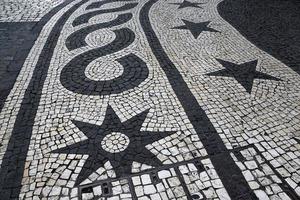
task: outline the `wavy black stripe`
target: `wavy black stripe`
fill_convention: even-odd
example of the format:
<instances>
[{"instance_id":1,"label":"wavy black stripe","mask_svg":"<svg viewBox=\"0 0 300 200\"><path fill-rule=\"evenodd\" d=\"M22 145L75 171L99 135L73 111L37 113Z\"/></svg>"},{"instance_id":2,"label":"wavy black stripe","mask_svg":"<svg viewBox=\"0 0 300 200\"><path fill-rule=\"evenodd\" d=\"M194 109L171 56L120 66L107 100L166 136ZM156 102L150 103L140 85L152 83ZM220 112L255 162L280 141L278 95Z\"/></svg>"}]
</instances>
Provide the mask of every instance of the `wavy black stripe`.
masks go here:
<instances>
[{"instance_id":1,"label":"wavy black stripe","mask_svg":"<svg viewBox=\"0 0 300 200\"><path fill-rule=\"evenodd\" d=\"M117 12L122 11L128 10L134 8L139 3L131 3L115 8L100 10L93 11L83 14L79 16L73 21L73 25L74 27L88 22L92 17L102 14L107 13Z\"/></svg>"},{"instance_id":2,"label":"wavy black stripe","mask_svg":"<svg viewBox=\"0 0 300 200\"><path fill-rule=\"evenodd\" d=\"M92 3L88 6L87 6L86 10L92 9L99 8L104 5L110 3L117 2L121 2L134 1L132 0L103 0L105 1L94 2Z\"/></svg>"},{"instance_id":3,"label":"wavy black stripe","mask_svg":"<svg viewBox=\"0 0 300 200\"><path fill-rule=\"evenodd\" d=\"M99 47L85 52L77 56L70 61L63 69L61 73L60 80L62 85L67 89L76 93L88 95L104 95L118 93L122 92L126 90L131 89L137 86L148 77L149 72L146 63L138 57L133 54L126 55L116 60L123 66L123 71L122 75L111 80L100 81L96 81L89 79L85 76L85 70L88 65L93 61L98 58L112 53L117 52L127 47L134 41L135 37L134 33L130 29L126 28L122 28L114 31L116 37L113 42L102 47Z\"/></svg>"},{"instance_id":4,"label":"wavy black stripe","mask_svg":"<svg viewBox=\"0 0 300 200\"><path fill-rule=\"evenodd\" d=\"M132 18L132 14L130 13L126 13L124 14L119 14L117 18L112 20L112 21L96 24L85 27L72 33L66 40L66 45L69 50L73 50L87 45L87 43L85 41L86 36L92 32L103 28L108 28L119 25L125 23L131 19Z\"/></svg>"}]
</instances>

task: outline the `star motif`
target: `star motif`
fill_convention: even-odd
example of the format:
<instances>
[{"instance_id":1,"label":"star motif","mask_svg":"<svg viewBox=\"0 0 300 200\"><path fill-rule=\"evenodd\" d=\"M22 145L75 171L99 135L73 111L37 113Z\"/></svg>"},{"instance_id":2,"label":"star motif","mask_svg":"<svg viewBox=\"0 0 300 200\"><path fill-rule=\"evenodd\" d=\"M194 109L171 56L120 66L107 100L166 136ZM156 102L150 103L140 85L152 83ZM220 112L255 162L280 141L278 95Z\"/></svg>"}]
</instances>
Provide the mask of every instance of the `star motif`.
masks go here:
<instances>
[{"instance_id":1,"label":"star motif","mask_svg":"<svg viewBox=\"0 0 300 200\"><path fill-rule=\"evenodd\" d=\"M235 78L238 82L238 83L242 85L249 94L251 93L254 79L262 79L279 81L280 79L267 74L257 71L256 72L256 68L258 61L256 60L240 64L237 64L219 59L216 60L226 69L224 69L206 74L206 75L211 76L218 76L231 77Z\"/></svg>"},{"instance_id":2,"label":"star motif","mask_svg":"<svg viewBox=\"0 0 300 200\"><path fill-rule=\"evenodd\" d=\"M153 154L148 150L145 146L161 139L168 135L169 135L175 132L156 132L140 131L140 130L149 110L144 111L141 113L122 123L112 108L108 106L104 120L101 126L73 120L72 122L84 133L87 138L86 140L52 151L52 153L74 154L89 155L88 159L85 162L80 173L79 174L75 184L78 185L87 178L100 167L102 167L106 161L110 162L115 172L117 177L124 175L130 174L133 161L135 161L153 166L161 166L162 162Z\"/></svg>"},{"instance_id":3,"label":"star motif","mask_svg":"<svg viewBox=\"0 0 300 200\"><path fill-rule=\"evenodd\" d=\"M188 1L185 0L181 3L170 3L174 5L179 5L178 9L180 9L188 7L203 8L198 5L205 4L203 3L195 3Z\"/></svg>"},{"instance_id":4,"label":"star motif","mask_svg":"<svg viewBox=\"0 0 300 200\"><path fill-rule=\"evenodd\" d=\"M215 32L220 32L212 28L208 27L208 26L211 22L212 21L208 21L196 23L182 19L185 25L174 27L171 29L185 29L190 31L196 40L200 34L204 31Z\"/></svg>"}]
</instances>

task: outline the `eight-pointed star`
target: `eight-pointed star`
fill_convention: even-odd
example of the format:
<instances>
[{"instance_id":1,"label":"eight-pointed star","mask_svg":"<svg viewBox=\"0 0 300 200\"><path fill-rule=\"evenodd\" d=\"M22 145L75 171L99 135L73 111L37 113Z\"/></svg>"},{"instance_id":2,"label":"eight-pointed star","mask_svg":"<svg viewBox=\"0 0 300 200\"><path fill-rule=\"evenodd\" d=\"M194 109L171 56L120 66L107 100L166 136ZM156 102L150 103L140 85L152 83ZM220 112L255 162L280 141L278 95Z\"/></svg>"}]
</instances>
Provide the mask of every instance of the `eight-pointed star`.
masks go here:
<instances>
[{"instance_id":1,"label":"eight-pointed star","mask_svg":"<svg viewBox=\"0 0 300 200\"><path fill-rule=\"evenodd\" d=\"M156 132L140 131L140 130L148 112L148 110L144 111L141 113L122 123L112 108L108 106L104 120L101 126L91 124L73 120L72 122L86 135L87 139L63 148L52 151L52 153L78 154L85 155L89 155L89 156L81 170L76 181L76 185L78 185L87 178L100 167L102 167L105 162L109 161L113 167L117 177L131 173L132 162L135 161L153 166L158 166L162 165L161 161L145 147L145 146L161 139L175 132ZM105 150L101 145L104 137L116 132L126 135L129 139L129 143L126 149L116 153L112 153Z\"/></svg>"},{"instance_id":2,"label":"eight-pointed star","mask_svg":"<svg viewBox=\"0 0 300 200\"><path fill-rule=\"evenodd\" d=\"M198 6L205 3L195 3L188 1L185 0L181 3L170 3L174 5L179 5L178 9L186 8L187 7L191 7L200 8L202 7Z\"/></svg>"},{"instance_id":3,"label":"eight-pointed star","mask_svg":"<svg viewBox=\"0 0 300 200\"><path fill-rule=\"evenodd\" d=\"M186 29L190 31L196 40L200 34L204 31L215 32L220 32L216 30L207 26L212 22L208 21L196 23L182 19L185 25L179 26L172 28L173 29Z\"/></svg>"},{"instance_id":4,"label":"eight-pointed star","mask_svg":"<svg viewBox=\"0 0 300 200\"><path fill-rule=\"evenodd\" d=\"M224 69L206 74L206 75L213 76L217 76L234 77L238 82L238 83L242 85L248 93L251 93L252 88L254 79L263 79L274 80L278 81L281 80L277 78L267 74L257 71L256 72L257 60L252 61L240 64L237 64L219 59L216 60L226 69Z\"/></svg>"}]
</instances>

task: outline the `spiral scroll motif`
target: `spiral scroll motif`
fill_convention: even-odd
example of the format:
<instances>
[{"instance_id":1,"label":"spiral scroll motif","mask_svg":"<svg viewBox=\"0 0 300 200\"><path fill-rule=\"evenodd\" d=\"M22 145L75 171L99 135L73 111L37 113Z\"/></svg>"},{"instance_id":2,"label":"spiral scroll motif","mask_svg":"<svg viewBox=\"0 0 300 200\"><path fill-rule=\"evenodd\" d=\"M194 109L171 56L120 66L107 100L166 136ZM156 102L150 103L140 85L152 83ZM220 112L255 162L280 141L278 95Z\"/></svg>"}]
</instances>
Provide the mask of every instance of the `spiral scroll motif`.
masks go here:
<instances>
[{"instance_id":1,"label":"spiral scroll motif","mask_svg":"<svg viewBox=\"0 0 300 200\"><path fill-rule=\"evenodd\" d=\"M86 51L76 56L64 66L61 72L60 79L61 82L64 87L72 92L87 95L106 95L119 93L134 88L144 81L149 76L149 71L145 62L140 58L134 54L130 53L115 60L124 68L122 75L110 80L91 80L86 76L85 71L89 64L95 60L108 55L122 50L132 44L135 39L135 33L130 29L126 27L113 30L116 38L109 44ZM86 26L76 31L69 35L66 41L66 45L69 51L86 46L85 38L91 33L100 29L109 28L126 23L132 18L132 13L125 13L119 15L114 19L110 21ZM136 6L138 3L131 3L115 8L105 9L88 12L76 18L73 22L73 27L82 24L87 23L90 18L100 14L122 11L130 9ZM104 0L101 5L103 5L110 2Z\"/></svg>"}]
</instances>

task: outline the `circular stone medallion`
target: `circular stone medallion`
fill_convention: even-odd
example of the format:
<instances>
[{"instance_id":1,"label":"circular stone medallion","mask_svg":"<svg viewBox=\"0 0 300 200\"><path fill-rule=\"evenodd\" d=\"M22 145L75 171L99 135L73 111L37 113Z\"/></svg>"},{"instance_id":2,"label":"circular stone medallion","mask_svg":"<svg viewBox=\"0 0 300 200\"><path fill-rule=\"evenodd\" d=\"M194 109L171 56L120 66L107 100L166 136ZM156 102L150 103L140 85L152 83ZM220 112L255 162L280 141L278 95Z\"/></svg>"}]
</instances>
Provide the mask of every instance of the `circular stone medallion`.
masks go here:
<instances>
[{"instance_id":1,"label":"circular stone medallion","mask_svg":"<svg viewBox=\"0 0 300 200\"><path fill-rule=\"evenodd\" d=\"M101 142L101 147L106 151L110 153L118 153L124 151L128 146L130 141L128 137L126 135L119 132L113 132L105 136Z\"/></svg>"}]
</instances>

